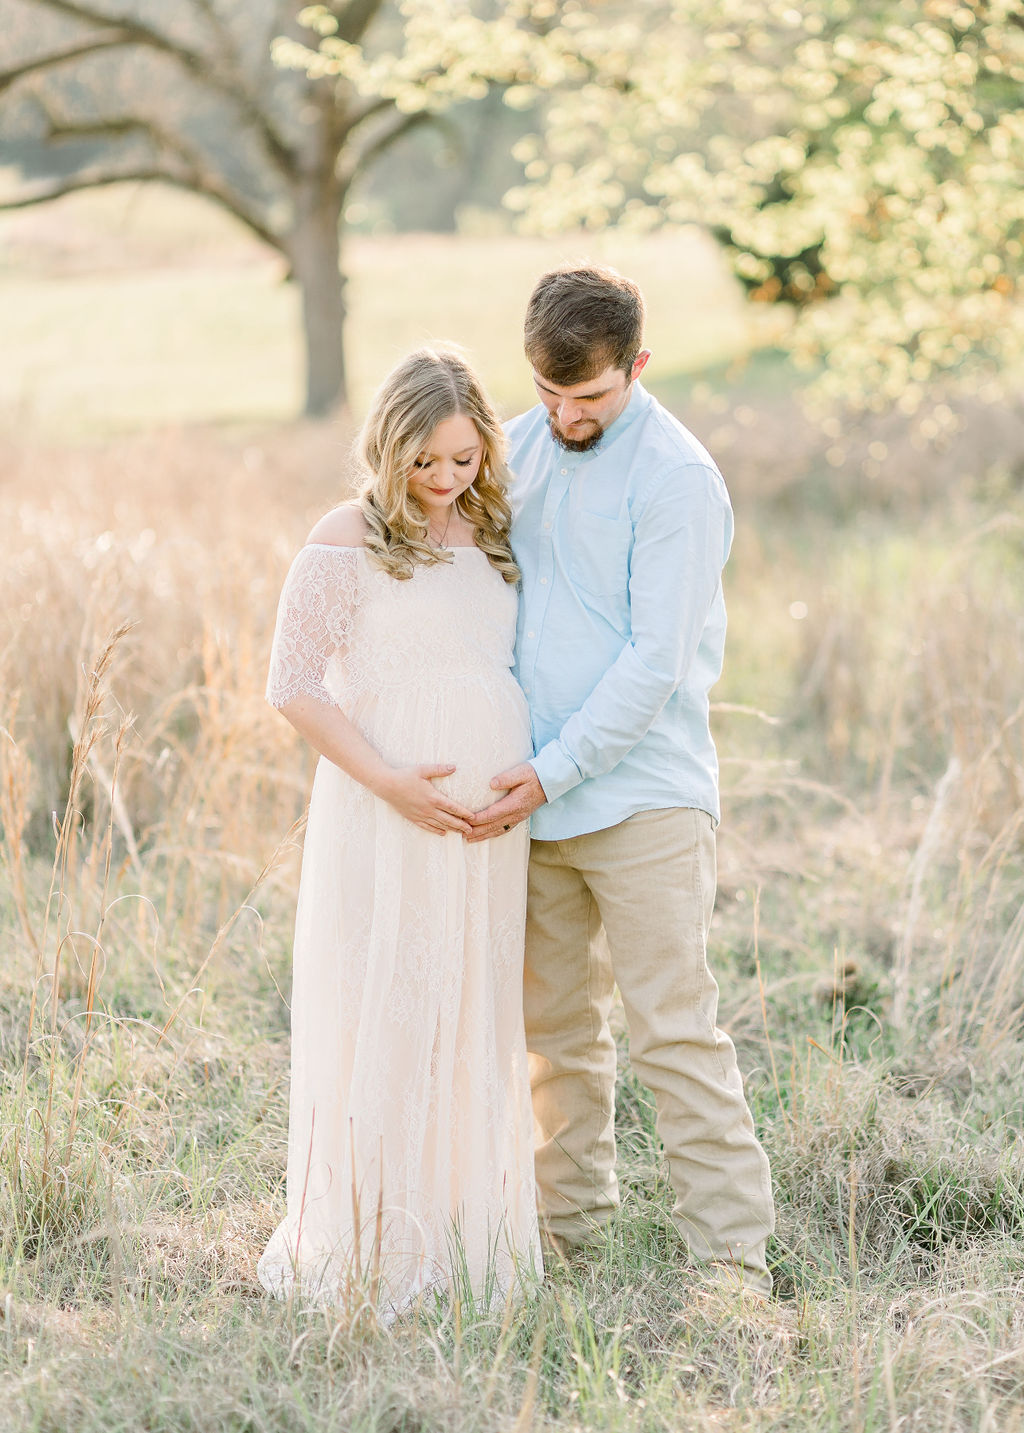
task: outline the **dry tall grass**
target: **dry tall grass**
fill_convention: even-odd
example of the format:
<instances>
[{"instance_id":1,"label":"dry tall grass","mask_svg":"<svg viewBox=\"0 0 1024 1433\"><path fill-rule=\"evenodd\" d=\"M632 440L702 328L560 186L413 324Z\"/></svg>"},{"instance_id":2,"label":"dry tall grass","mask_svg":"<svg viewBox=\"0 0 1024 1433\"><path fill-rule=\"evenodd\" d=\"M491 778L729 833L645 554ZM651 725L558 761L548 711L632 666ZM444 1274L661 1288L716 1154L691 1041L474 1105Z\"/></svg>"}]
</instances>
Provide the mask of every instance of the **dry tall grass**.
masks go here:
<instances>
[{"instance_id":1,"label":"dry tall grass","mask_svg":"<svg viewBox=\"0 0 1024 1433\"><path fill-rule=\"evenodd\" d=\"M254 1279L255 1258L280 1212L287 1068L287 978L297 844L311 762L260 697L278 587L292 549L345 485L346 435L297 429L239 440L180 433L83 449L8 448L0 499L9 557L0 576L0 816L4 875L0 904L0 1420L12 1429L292 1430L587 1429L995 1430L1024 1426L1024 1104L1018 1091L1024 988L1024 755L1019 654L1024 648L1024 505L1014 490L966 483L948 507L840 524L745 498L729 582L732 640L718 719L727 809L715 943L727 1022L738 1041L779 1191L778 1303L755 1310L705 1288L677 1247L647 1093L624 1071L618 1108L625 1200L607 1245L553 1273L540 1296L495 1320L468 1305L427 1311L386 1336L266 1301Z\"/></svg>"}]
</instances>

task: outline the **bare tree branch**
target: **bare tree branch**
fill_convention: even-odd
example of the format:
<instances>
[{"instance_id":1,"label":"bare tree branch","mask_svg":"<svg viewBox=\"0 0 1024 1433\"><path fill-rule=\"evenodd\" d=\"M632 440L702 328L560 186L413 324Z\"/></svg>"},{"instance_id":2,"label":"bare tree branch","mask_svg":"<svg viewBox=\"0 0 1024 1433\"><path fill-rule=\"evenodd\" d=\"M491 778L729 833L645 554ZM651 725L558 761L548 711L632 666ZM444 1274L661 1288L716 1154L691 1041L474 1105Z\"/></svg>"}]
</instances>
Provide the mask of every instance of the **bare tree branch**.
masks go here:
<instances>
[{"instance_id":1,"label":"bare tree branch","mask_svg":"<svg viewBox=\"0 0 1024 1433\"><path fill-rule=\"evenodd\" d=\"M181 177L155 166L126 168L122 171L80 171L75 175L35 186L19 194L0 201L0 210L16 210L47 203L71 193L127 182L163 182L192 192L192 186Z\"/></svg>"},{"instance_id":2,"label":"bare tree branch","mask_svg":"<svg viewBox=\"0 0 1024 1433\"><path fill-rule=\"evenodd\" d=\"M64 63L78 59L95 52L122 46L131 42L123 32L115 32L107 36L100 36L60 52L47 54L36 57L0 74L0 93L27 75L52 68Z\"/></svg>"},{"instance_id":3,"label":"bare tree branch","mask_svg":"<svg viewBox=\"0 0 1024 1433\"><path fill-rule=\"evenodd\" d=\"M78 139L116 139L136 135L147 139L156 149L155 176L211 198L235 217L260 239L280 252L285 253L285 239L271 228L257 208L220 173L211 167L202 152L150 119L131 116L114 116L102 120L69 122L56 117L44 107L48 125L48 138L55 143ZM82 179L75 187L89 187L89 169L71 177L71 182ZM0 199L0 209L24 207L18 196L11 200ZM109 170L110 177L97 182L113 183L119 171ZM136 170L130 177L139 178L150 172ZM181 168L176 170L167 160L175 161ZM44 202L33 198L28 202Z\"/></svg>"},{"instance_id":4,"label":"bare tree branch","mask_svg":"<svg viewBox=\"0 0 1024 1433\"><path fill-rule=\"evenodd\" d=\"M321 414L345 396L345 367L338 337L344 319L337 239L344 197L354 177L414 129L430 123L456 134L453 126L430 108L427 92L417 113L399 113L394 96L358 94L354 83L340 76L307 74L286 79L271 63L271 39L279 31L311 39L298 20L302 0L275 0L260 8L256 34L240 27L255 22L244 4L229 12L218 0L183 0L149 8L119 0L25 0L70 30L49 56L19 62L0 74L0 92L23 77L118 44L136 61L152 54L160 63L124 68L124 82L84 63L76 75L83 83L61 103L55 87L32 85L32 96L48 122L51 144L98 141L104 146L96 155L71 155L80 165L69 177L29 180L0 202L0 210L35 206L81 190L125 183L159 181L212 200L288 261L302 289L307 371L307 412ZM358 46L379 16L386 0L326 0L341 41ZM175 97L170 110L159 103L165 89ZM422 76L422 88L429 93L433 75ZM225 132L232 154L222 151Z\"/></svg>"},{"instance_id":5,"label":"bare tree branch","mask_svg":"<svg viewBox=\"0 0 1024 1433\"><path fill-rule=\"evenodd\" d=\"M203 16L213 33L226 45L235 50L234 36L210 0L192 0L193 5Z\"/></svg>"},{"instance_id":6,"label":"bare tree branch","mask_svg":"<svg viewBox=\"0 0 1024 1433\"><path fill-rule=\"evenodd\" d=\"M44 104L43 108L47 119L47 141L58 143L65 140L115 139L145 130L145 122L136 118L119 117L102 120L67 123L56 119Z\"/></svg>"},{"instance_id":7,"label":"bare tree branch","mask_svg":"<svg viewBox=\"0 0 1024 1433\"><path fill-rule=\"evenodd\" d=\"M355 43L360 40L382 7L384 0L332 0L325 7L338 22L338 37L349 43Z\"/></svg>"},{"instance_id":8,"label":"bare tree branch","mask_svg":"<svg viewBox=\"0 0 1024 1433\"><path fill-rule=\"evenodd\" d=\"M381 127L339 167L338 175L346 185L352 182L355 176L387 150L398 140L413 130L425 125L433 125L445 132L454 133L454 129L445 117L428 110L422 110L414 113L401 115L391 123Z\"/></svg>"},{"instance_id":9,"label":"bare tree branch","mask_svg":"<svg viewBox=\"0 0 1024 1433\"><path fill-rule=\"evenodd\" d=\"M349 110L346 127L346 133L351 132L365 121L381 113L394 111L394 102L391 98L381 97L374 97L360 106L354 106Z\"/></svg>"},{"instance_id":10,"label":"bare tree branch","mask_svg":"<svg viewBox=\"0 0 1024 1433\"><path fill-rule=\"evenodd\" d=\"M127 42L142 45L167 55L180 64L197 79L238 106L242 113L259 132L272 158L283 173L289 173L294 161L290 148L278 132L274 123L235 70L226 76L211 57L138 19L113 17L83 0L38 0L44 7L85 23L108 28L115 23L124 34Z\"/></svg>"}]
</instances>

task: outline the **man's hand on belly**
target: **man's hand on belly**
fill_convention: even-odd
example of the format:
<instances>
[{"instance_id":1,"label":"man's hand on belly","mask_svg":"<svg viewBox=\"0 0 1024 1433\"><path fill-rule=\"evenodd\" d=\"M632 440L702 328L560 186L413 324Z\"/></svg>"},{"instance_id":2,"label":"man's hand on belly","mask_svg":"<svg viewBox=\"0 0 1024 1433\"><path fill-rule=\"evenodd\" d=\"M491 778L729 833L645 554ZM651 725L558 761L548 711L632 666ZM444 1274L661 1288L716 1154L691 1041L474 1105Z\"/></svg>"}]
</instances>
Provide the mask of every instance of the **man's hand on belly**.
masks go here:
<instances>
[{"instance_id":1,"label":"man's hand on belly","mask_svg":"<svg viewBox=\"0 0 1024 1433\"><path fill-rule=\"evenodd\" d=\"M544 791L532 765L524 763L497 775L490 783L492 790L507 792L502 798L479 811L471 819L472 833L465 838L470 843L480 842L506 833L528 818L533 811L546 802Z\"/></svg>"}]
</instances>

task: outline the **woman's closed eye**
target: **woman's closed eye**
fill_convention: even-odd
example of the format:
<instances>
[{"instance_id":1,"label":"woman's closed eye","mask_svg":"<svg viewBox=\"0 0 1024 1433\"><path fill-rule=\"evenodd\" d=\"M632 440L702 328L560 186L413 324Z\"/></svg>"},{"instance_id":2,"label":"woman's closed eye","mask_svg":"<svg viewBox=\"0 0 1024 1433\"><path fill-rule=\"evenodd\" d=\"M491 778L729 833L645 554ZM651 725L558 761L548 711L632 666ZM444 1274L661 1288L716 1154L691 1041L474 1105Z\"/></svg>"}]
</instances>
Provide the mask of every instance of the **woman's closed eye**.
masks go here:
<instances>
[{"instance_id":1,"label":"woman's closed eye","mask_svg":"<svg viewBox=\"0 0 1024 1433\"><path fill-rule=\"evenodd\" d=\"M435 463L436 459L432 458L418 458L414 460L413 467L420 471L429 468ZM455 458L454 462L456 466L464 468L471 466L474 460L475 454L465 458Z\"/></svg>"}]
</instances>

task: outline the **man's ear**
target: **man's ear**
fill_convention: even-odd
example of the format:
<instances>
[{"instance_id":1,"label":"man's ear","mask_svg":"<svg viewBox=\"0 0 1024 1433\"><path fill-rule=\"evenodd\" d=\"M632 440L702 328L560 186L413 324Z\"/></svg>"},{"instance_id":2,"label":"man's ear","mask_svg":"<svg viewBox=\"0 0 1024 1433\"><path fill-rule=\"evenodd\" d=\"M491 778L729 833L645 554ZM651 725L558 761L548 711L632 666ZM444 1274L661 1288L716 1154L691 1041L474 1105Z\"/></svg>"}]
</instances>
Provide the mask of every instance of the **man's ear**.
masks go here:
<instances>
[{"instance_id":1,"label":"man's ear","mask_svg":"<svg viewBox=\"0 0 1024 1433\"><path fill-rule=\"evenodd\" d=\"M630 373L630 382L636 380L645 367L651 356L650 350L641 350L633 364Z\"/></svg>"}]
</instances>

